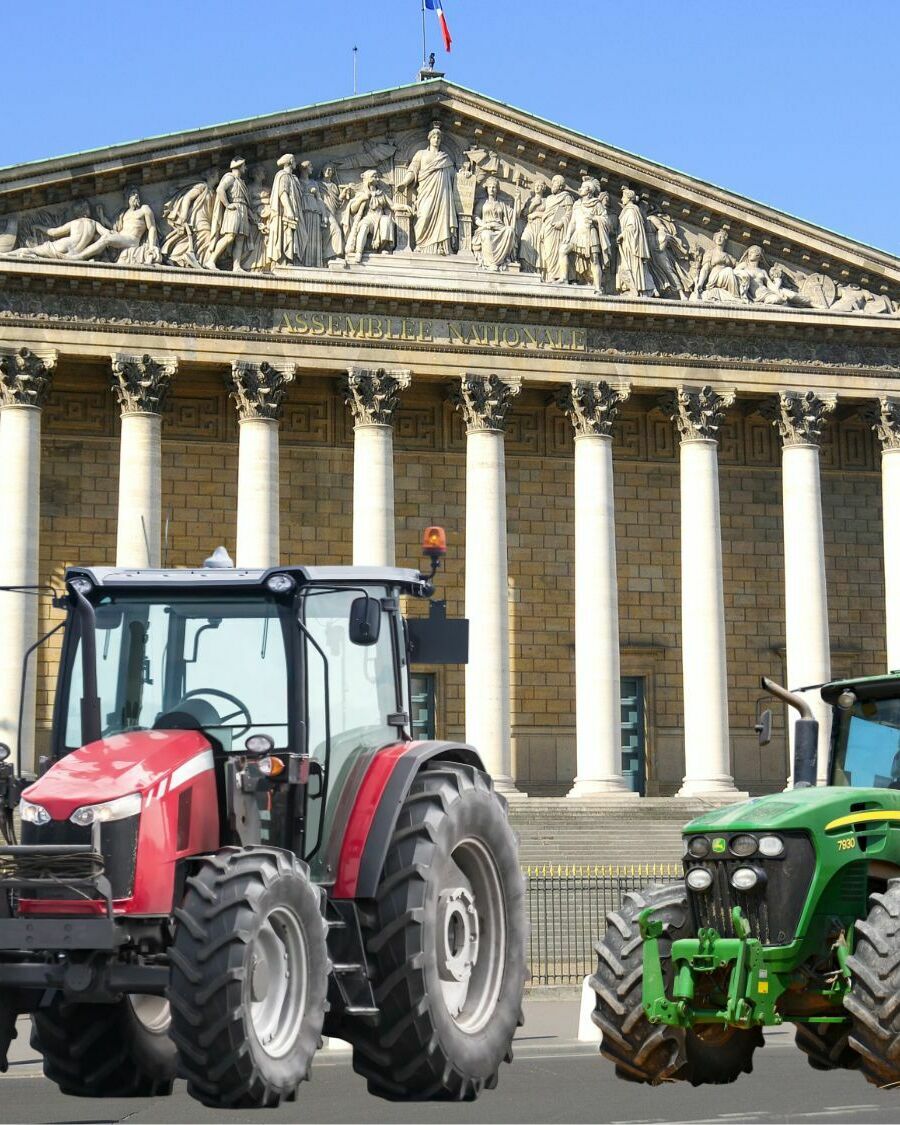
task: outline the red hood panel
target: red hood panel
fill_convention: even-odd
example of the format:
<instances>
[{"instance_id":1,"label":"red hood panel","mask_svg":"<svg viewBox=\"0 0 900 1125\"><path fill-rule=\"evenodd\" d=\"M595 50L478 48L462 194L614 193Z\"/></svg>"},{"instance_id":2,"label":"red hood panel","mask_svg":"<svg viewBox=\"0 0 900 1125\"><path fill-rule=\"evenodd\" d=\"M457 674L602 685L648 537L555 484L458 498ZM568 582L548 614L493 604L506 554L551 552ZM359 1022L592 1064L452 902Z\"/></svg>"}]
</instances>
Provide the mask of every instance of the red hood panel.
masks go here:
<instances>
[{"instance_id":1,"label":"red hood panel","mask_svg":"<svg viewBox=\"0 0 900 1125\"><path fill-rule=\"evenodd\" d=\"M44 806L54 819L66 819L78 807L114 799L136 792L144 793L163 778L195 756L212 748L205 736L199 731L148 730L117 735L90 743L65 756L24 792L25 799Z\"/></svg>"}]
</instances>

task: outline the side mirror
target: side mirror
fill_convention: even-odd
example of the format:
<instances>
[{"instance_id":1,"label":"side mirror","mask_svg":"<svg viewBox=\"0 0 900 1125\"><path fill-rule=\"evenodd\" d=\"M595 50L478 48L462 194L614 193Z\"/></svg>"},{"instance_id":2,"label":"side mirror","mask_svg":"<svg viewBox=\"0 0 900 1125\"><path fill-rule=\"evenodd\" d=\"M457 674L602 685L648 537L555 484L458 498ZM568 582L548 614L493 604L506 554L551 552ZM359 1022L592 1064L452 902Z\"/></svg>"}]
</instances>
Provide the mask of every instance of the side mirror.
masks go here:
<instances>
[{"instance_id":1,"label":"side mirror","mask_svg":"<svg viewBox=\"0 0 900 1125\"><path fill-rule=\"evenodd\" d=\"M381 608L380 601L373 597L360 596L352 601L349 620L349 638L352 643L361 646L371 646L376 644L379 638L381 622Z\"/></svg>"},{"instance_id":2,"label":"side mirror","mask_svg":"<svg viewBox=\"0 0 900 1125\"><path fill-rule=\"evenodd\" d=\"M767 708L759 714L757 722L754 728L757 733L760 746L764 746L770 743L772 736L772 710Z\"/></svg>"}]
</instances>

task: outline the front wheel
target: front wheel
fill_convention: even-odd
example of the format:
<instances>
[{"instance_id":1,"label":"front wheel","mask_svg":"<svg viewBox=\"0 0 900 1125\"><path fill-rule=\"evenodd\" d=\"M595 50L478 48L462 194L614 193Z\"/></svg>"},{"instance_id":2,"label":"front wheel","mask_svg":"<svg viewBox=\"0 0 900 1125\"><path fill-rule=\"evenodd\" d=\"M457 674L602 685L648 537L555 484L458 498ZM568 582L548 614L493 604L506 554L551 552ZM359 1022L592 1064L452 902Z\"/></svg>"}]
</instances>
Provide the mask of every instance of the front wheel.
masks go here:
<instances>
[{"instance_id":1,"label":"front wheel","mask_svg":"<svg viewBox=\"0 0 900 1125\"><path fill-rule=\"evenodd\" d=\"M500 1063L511 1060L513 1035L521 1020L527 931L523 881L516 844L502 800L494 793L489 776L473 767L454 763L436 763L418 775L400 811L384 865L373 910L363 917L376 1002L382 1011L378 1025L353 1029L353 1067L367 1079L369 1092L390 1100L471 1100L496 1085Z\"/></svg>"},{"instance_id":2,"label":"front wheel","mask_svg":"<svg viewBox=\"0 0 900 1125\"><path fill-rule=\"evenodd\" d=\"M327 927L321 912L321 890L310 881L307 867L289 853L273 848L226 848L203 862L199 871L188 880L184 904L176 911L177 927L171 955L172 1036L179 1050L181 1072L187 1078L189 1095L213 1108L261 1108L278 1106L283 1098L292 1098L308 1074L312 1058L321 1041L330 968L326 945Z\"/></svg>"},{"instance_id":3,"label":"front wheel","mask_svg":"<svg viewBox=\"0 0 900 1125\"><path fill-rule=\"evenodd\" d=\"M597 970L590 982L596 996L593 1021L602 1031L601 1051L615 1066L617 1076L628 1081L658 1085L666 1081L683 1080L695 1085L732 1083L743 1073L752 1071L752 1059L755 1049L764 1043L760 1028L746 1030L704 1024L687 1030L662 1024L651 1024L643 1011L643 947L637 919L642 910L653 907L654 919L666 922L666 929L659 941L660 958L667 990L672 986L671 944L676 939L692 936L693 927L683 884L667 885L653 885L626 895L620 910L608 915L606 935L595 947L598 955Z\"/></svg>"}]
</instances>

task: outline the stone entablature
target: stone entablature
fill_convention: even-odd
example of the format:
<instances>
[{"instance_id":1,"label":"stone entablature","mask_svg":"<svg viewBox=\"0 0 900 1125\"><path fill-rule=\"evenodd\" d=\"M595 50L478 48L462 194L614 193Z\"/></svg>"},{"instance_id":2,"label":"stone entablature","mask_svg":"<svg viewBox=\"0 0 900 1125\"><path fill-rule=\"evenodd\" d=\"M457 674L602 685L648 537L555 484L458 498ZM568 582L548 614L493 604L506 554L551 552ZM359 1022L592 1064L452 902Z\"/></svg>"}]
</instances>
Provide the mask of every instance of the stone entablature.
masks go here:
<instances>
[{"instance_id":1,"label":"stone entablature","mask_svg":"<svg viewBox=\"0 0 900 1125\"><path fill-rule=\"evenodd\" d=\"M275 133L268 118L238 127L176 138L121 147L116 170L98 158L88 172L83 156L0 173L0 258L50 262L62 269L90 261L165 274L175 272L245 272L258 279L308 272L366 277L389 268L399 286L420 268L442 263L458 280L500 275L495 282L514 291L521 282L554 295L572 288L611 300L651 304L658 301L757 309L800 308L842 314L893 315L900 292L900 273L895 259L534 119L440 81L390 98L349 99L327 115L324 106L283 116ZM65 187L56 177L68 170Z\"/></svg>"}]
</instances>

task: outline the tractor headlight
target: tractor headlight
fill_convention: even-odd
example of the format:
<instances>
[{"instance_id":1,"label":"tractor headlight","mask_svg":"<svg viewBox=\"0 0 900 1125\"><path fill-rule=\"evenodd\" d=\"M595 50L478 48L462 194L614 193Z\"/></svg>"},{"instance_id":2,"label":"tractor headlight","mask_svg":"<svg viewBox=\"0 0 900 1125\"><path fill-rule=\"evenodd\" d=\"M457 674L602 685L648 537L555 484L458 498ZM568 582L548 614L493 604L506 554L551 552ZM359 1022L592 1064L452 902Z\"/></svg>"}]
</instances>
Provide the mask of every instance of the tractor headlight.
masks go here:
<instances>
[{"instance_id":1,"label":"tractor headlight","mask_svg":"<svg viewBox=\"0 0 900 1125\"><path fill-rule=\"evenodd\" d=\"M747 866L743 866L736 869L731 876L731 884L736 890L743 891L749 891L755 888L759 883L761 878L760 873L754 868Z\"/></svg>"},{"instance_id":2,"label":"tractor headlight","mask_svg":"<svg viewBox=\"0 0 900 1125\"><path fill-rule=\"evenodd\" d=\"M70 815L70 820L78 826L87 827L97 823L106 823L123 819L140 814L141 808L141 797L139 793L134 793L114 800L78 808Z\"/></svg>"},{"instance_id":3,"label":"tractor headlight","mask_svg":"<svg viewBox=\"0 0 900 1125\"><path fill-rule=\"evenodd\" d=\"M274 593L279 594L287 593L295 587L295 581L291 576L286 574L276 574L269 577L266 581L267 588Z\"/></svg>"},{"instance_id":4,"label":"tractor headlight","mask_svg":"<svg viewBox=\"0 0 900 1125\"><path fill-rule=\"evenodd\" d=\"M22 798L18 806L20 818L24 822L37 825L44 825L50 822L52 818L48 811L42 806L30 802Z\"/></svg>"},{"instance_id":5,"label":"tractor headlight","mask_svg":"<svg viewBox=\"0 0 900 1125\"><path fill-rule=\"evenodd\" d=\"M690 890L701 892L708 890L712 883L712 874L708 869L700 867L694 867L686 874L686 883Z\"/></svg>"},{"instance_id":6,"label":"tractor headlight","mask_svg":"<svg viewBox=\"0 0 900 1125\"><path fill-rule=\"evenodd\" d=\"M777 836L767 835L760 838L758 843L760 854L768 858L775 858L783 854L785 849L783 840Z\"/></svg>"},{"instance_id":7,"label":"tractor headlight","mask_svg":"<svg viewBox=\"0 0 900 1125\"><path fill-rule=\"evenodd\" d=\"M72 589L83 596L89 595L93 589L93 583L85 576L75 576L69 580L69 584Z\"/></svg>"},{"instance_id":8,"label":"tractor headlight","mask_svg":"<svg viewBox=\"0 0 900 1125\"><path fill-rule=\"evenodd\" d=\"M694 858L702 859L708 855L710 850L710 843L708 838L704 836L695 836L690 839L687 844L687 852Z\"/></svg>"},{"instance_id":9,"label":"tractor headlight","mask_svg":"<svg viewBox=\"0 0 900 1125\"><path fill-rule=\"evenodd\" d=\"M757 850L757 841L755 837L747 834L740 834L731 838L729 846L732 854L740 858L745 858L754 854Z\"/></svg>"}]
</instances>

